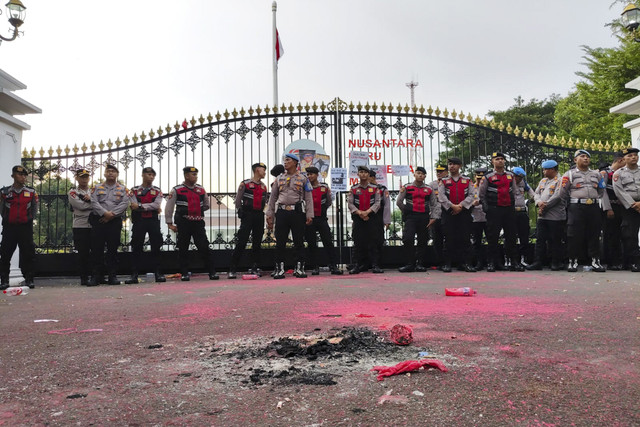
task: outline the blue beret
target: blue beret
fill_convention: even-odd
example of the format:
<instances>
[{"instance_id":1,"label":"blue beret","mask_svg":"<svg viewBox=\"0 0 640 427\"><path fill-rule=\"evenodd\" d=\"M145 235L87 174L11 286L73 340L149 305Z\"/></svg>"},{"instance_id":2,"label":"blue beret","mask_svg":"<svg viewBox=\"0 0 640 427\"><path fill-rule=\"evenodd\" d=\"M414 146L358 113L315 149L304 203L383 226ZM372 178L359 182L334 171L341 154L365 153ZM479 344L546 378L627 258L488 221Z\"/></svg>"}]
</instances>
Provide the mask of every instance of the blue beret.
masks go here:
<instances>
[{"instance_id":1,"label":"blue beret","mask_svg":"<svg viewBox=\"0 0 640 427\"><path fill-rule=\"evenodd\" d=\"M512 170L512 171L515 175L522 176L526 176L526 173L524 169L520 167L514 167Z\"/></svg>"},{"instance_id":2,"label":"blue beret","mask_svg":"<svg viewBox=\"0 0 640 427\"><path fill-rule=\"evenodd\" d=\"M586 150L582 149L577 149L574 154L574 158L575 158L581 155L586 155L590 158L591 157L590 153Z\"/></svg>"},{"instance_id":3,"label":"blue beret","mask_svg":"<svg viewBox=\"0 0 640 427\"><path fill-rule=\"evenodd\" d=\"M301 161L300 160L298 156L292 153L288 153L284 156L290 158L296 161L297 162Z\"/></svg>"},{"instance_id":4,"label":"blue beret","mask_svg":"<svg viewBox=\"0 0 640 427\"><path fill-rule=\"evenodd\" d=\"M546 160L541 165L543 169L550 169L554 168L558 166L558 163L554 160Z\"/></svg>"}]
</instances>

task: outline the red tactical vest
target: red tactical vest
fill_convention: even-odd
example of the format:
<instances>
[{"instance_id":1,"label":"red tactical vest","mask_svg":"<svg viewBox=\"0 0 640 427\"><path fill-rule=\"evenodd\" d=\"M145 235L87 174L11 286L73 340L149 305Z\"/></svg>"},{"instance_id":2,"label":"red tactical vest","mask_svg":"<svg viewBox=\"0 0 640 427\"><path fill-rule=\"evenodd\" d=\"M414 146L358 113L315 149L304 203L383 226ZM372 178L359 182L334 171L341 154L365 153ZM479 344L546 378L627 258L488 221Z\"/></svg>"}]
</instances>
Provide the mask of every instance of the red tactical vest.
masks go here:
<instances>
[{"instance_id":1,"label":"red tactical vest","mask_svg":"<svg viewBox=\"0 0 640 427\"><path fill-rule=\"evenodd\" d=\"M445 188L445 194L449 200L453 204L459 204L467 197L472 186L471 180L467 177L461 175L457 181L450 177L443 179L442 182Z\"/></svg>"},{"instance_id":2,"label":"red tactical vest","mask_svg":"<svg viewBox=\"0 0 640 427\"><path fill-rule=\"evenodd\" d=\"M134 187L131 190L131 194L135 196L138 204L140 205L153 203L162 193L159 187L153 186L147 188L142 186ZM131 218L133 223L142 218L150 218L158 220L158 211L152 211L132 210Z\"/></svg>"},{"instance_id":3,"label":"red tactical vest","mask_svg":"<svg viewBox=\"0 0 640 427\"><path fill-rule=\"evenodd\" d=\"M261 183L257 183L250 179L242 181L245 187L244 192L242 196L242 207L255 210L263 210L265 206L266 202L267 188L265 184Z\"/></svg>"},{"instance_id":4,"label":"red tactical vest","mask_svg":"<svg viewBox=\"0 0 640 427\"><path fill-rule=\"evenodd\" d=\"M435 195L433 190L428 184L421 187L411 184L406 186L405 187L406 194L405 196L405 200L411 212L418 213L429 213L429 206L430 198Z\"/></svg>"},{"instance_id":5,"label":"red tactical vest","mask_svg":"<svg viewBox=\"0 0 640 427\"><path fill-rule=\"evenodd\" d=\"M361 187L360 184L352 187L351 191L353 195L354 199L354 203L355 207L359 210L366 210L370 208L373 204L375 199L375 195L378 190L376 186L370 185L365 188Z\"/></svg>"},{"instance_id":6,"label":"red tactical vest","mask_svg":"<svg viewBox=\"0 0 640 427\"><path fill-rule=\"evenodd\" d=\"M515 176L510 172L506 171L502 174L498 174L494 171L486 175L484 179L488 181L486 196L487 204L490 206L500 206L498 207L513 206L515 203L515 198L512 192L512 183Z\"/></svg>"},{"instance_id":7,"label":"red tactical vest","mask_svg":"<svg viewBox=\"0 0 640 427\"><path fill-rule=\"evenodd\" d=\"M328 185L321 183L320 185L312 190L312 194L314 210L314 217L322 217L326 218L327 214L328 204L328 199L329 189Z\"/></svg>"},{"instance_id":8,"label":"red tactical vest","mask_svg":"<svg viewBox=\"0 0 640 427\"><path fill-rule=\"evenodd\" d=\"M25 224L33 221L33 206L38 203L38 196L34 188L24 186L18 194L14 191L12 186L7 186L0 189L0 195L4 202L3 206L2 217L3 224Z\"/></svg>"},{"instance_id":9,"label":"red tactical vest","mask_svg":"<svg viewBox=\"0 0 640 427\"><path fill-rule=\"evenodd\" d=\"M177 195L176 202L176 212L175 214L176 218L181 217L185 217L190 220L202 220L204 217L204 205L206 194L205 189L201 186L196 184L196 185L192 190L184 185L181 185L174 187Z\"/></svg>"}]
</instances>

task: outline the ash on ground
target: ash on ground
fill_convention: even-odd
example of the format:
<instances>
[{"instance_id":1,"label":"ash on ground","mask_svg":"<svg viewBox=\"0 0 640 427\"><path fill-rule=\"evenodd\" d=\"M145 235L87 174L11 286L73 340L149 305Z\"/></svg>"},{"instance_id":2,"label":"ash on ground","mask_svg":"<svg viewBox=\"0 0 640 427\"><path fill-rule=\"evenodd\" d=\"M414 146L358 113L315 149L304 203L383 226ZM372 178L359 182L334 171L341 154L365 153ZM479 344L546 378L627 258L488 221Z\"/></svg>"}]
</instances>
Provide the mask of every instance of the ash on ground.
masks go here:
<instances>
[{"instance_id":1,"label":"ash on ground","mask_svg":"<svg viewBox=\"0 0 640 427\"><path fill-rule=\"evenodd\" d=\"M333 329L326 333L322 333L316 330L312 333L297 336L245 339L229 342L206 342L200 345L200 353L206 366L206 372L215 378L211 379L230 385L234 384L255 387L265 385L335 385L342 376L351 375L369 376L371 367L378 365L394 365L407 359L418 359L418 353L425 349L408 346L398 346L387 341L384 336L365 328L345 328Z\"/></svg>"}]
</instances>

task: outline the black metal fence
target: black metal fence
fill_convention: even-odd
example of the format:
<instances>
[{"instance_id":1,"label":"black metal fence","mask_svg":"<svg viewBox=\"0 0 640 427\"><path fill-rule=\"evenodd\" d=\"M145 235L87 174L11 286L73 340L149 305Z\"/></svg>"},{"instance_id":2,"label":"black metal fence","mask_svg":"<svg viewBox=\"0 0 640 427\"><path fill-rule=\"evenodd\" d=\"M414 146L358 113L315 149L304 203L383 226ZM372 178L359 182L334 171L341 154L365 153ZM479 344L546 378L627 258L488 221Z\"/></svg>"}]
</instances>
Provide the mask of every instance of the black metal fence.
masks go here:
<instances>
[{"instance_id":1,"label":"black metal fence","mask_svg":"<svg viewBox=\"0 0 640 427\"><path fill-rule=\"evenodd\" d=\"M429 179L435 179L435 164L451 156L461 157L464 165L463 172L469 174L478 166L489 166L492 151L502 151L508 156L508 167L522 166L533 185L539 180L541 161L555 158L565 170L570 166L571 155L576 148L586 148L592 152L592 162L608 160L610 152L619 148L614 145L545 136L461 113L388 104L348 104L337 98L326 104L241 109L184 121L129 137L89 145L24 151L22 162L31 172L30 182L40 194L41 208L34 225L35 241L40 260L49 255L56 255L56 263L72 264L72 214L68 205L67 192L74 183L74 172L81 167L92 171L92 184L102 180L105 164L116 164L120 171L119 180L129 187L140 184L142 168L152 166L157 172L155 184L167 192L182 181L182 169L186 164L200 168L200 182L210 194L212 209L208 211L206 221L212 249L222 255L233 249L239 224L234 207L235 192L240 181L251 176L251 164L261 161L267 164L268 170L281 160L283 153L293 150L302 153L314 152L315 158L334 168L348 168L350 152L367 152L372 165L398 165L425 166ZM346 193L338 193L329 214L336 246L346 253L351 245L351 221L346 208ZM402 245L400 216L396 213L386 236L389 247ZM411 181L413 177L388 175L387 184L390 190L393 210L400 185ZM121 241L121 252L129 252L130 223L126 220ZM164 251L175 251L175 235L164 228ZM275 243L270 232L266 231L263 240L264 247Z\"/></svg>"}]
</instances>

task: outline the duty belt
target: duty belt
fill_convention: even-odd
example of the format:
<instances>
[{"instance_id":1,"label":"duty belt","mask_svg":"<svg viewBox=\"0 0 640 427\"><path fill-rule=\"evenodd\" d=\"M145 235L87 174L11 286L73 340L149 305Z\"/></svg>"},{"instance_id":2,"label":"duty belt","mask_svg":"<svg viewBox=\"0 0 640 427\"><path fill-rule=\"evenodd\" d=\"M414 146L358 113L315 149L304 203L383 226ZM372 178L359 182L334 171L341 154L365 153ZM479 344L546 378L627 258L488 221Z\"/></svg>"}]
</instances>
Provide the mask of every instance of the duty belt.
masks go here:
<instances>
[{"instance_id":1,"label":"duty belt","mask_svg":"<svg viewBox=\"0 0 640 427\"><path fill-rule=\"evenodd\" d=\"M570 203L577 204L585 204L589 205L597 203L598 199L592 198L588 198L584 199L580 198L570 198Z\"/></svg>"},{"instance_id":2,"label":"duty belt","mask_svg":"<svg viewBox=\"0 0 640 427\"><path fill-rule=\"evenodd\" d=\"M199 221L204 220L204 218L203 216L185 215L184 214L183 218L189 221Z\"/></svg>"},{"instance_id":3,"label":"duty belt","mask_svg":"<svg viewBox=\"0 0 640 427\"><path fill-rule=\"evenodd\" d=\"M526 212L527 208L525 207L515 207L515 211L518 212Z\"/></svg>"},{"instance_id":4,"label":"duty belt","mask_svg":"<svg viewBox=\"0 0 640 427\"><path fill-rule=\"evenodd\" d=\"M295 210L296 206L295 204L291 205L278 204L278 209L290 211Z\"/></svg>"}]
</instances>

